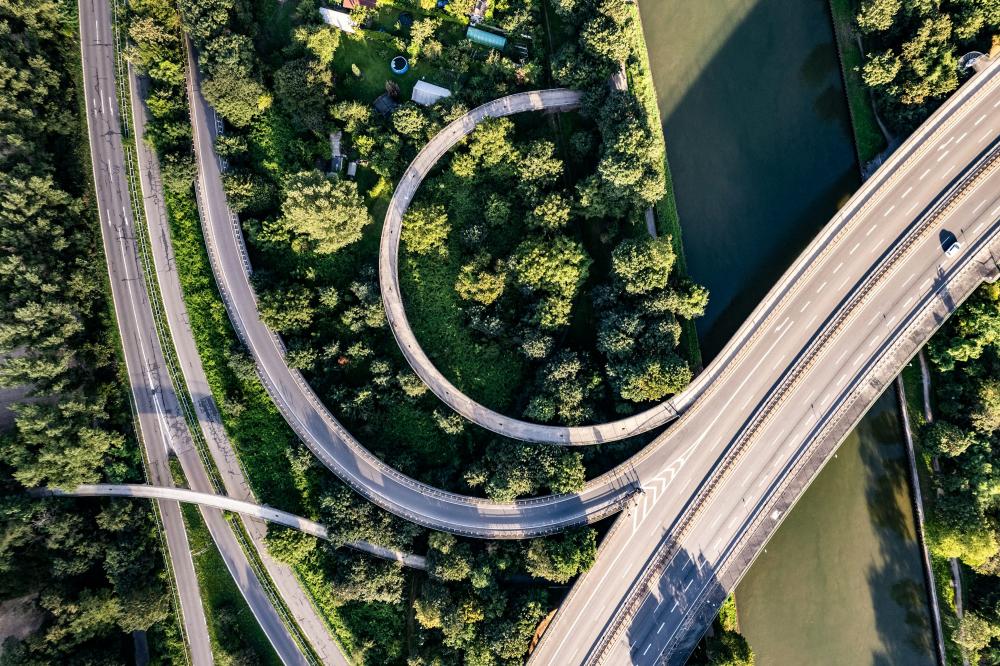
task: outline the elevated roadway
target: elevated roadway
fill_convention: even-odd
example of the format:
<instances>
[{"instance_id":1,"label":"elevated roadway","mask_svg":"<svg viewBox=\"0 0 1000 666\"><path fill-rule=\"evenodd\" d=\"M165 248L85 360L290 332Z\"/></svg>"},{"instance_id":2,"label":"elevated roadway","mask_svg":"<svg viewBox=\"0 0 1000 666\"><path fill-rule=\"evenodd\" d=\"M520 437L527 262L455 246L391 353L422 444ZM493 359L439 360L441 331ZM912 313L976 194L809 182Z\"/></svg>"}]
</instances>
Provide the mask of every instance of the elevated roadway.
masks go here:
<instances>
[{"instance_id":1,"label":"elevated roadway","mask_svg":"<svg viewBox=\"0 0 1000 666\"><path fill-rule=\"evenodd\" d=\"M829 224L778 284L787 286L772 308L758 308L749 322L753 339L664 435L634 460L645 491L604 540L595 566L576 583L530 660L538 665L683 663L722 603L810 481L892 379L960 303L983 281L997 279L1000 249L1000 63L994 63L959 90L892 157ZM669 467L649 477L644 460L668 441L684 452L684 468ZM962 249L951 258L943 251L957 239Z\"/></svg>"},{"instance_id":2,"label":"elevated roadway","mask_svg":"<svg viewBox=\"0 0 1000 666\"><path fill-rule=\"evenodd\" d=\"M171 500L205 506L236 513L291 528L324 540L329 540L328 529L321 524L303 517L267 506L212 493L205 493L177 487L166 487L141 484L85 484L68 491L50 488L32 492L37 496L64 497L121 497ZM426 557L404 553L364 542L350 545L380 558L396 561L410 568L426 570Z\"/></svg>"},{"instance_id":3,"label":"elevated roadway","mask_svg":"<svg viewBox=\"0 0 1000 666\"><path fill-rule=\"evenodd\" d=\"M997 173L998 67L995 62L962 87L868 180L781 278L715 361L684 392L670 401L679 418L647 448L618 469L589 482L581 493L500 504L443 492L405 477L372 456L328 413L299 374L284 363L282 342L260 322L248 276L250 268L237 219L227 209L207 129L208 109L199 95L193 101L205 231L213 267L232 321L255 359L268 391L294 430L326 466L377 505L420 524L460 534L492 538L524 538L605 517L626 504L630 508L603 543L596 566L579 581L532 657L538 664L681 662L723 599L814 474L905 362L977 285L995 277L1000 185ZM568 91L544 91L522 110L545 108L544 96ZM943 252L957 238L962 248L953 258ZM509 100L496 103L499 115L512 107ZM421 162L413 179L429 167Z\"/></svg>"}]
</instances>

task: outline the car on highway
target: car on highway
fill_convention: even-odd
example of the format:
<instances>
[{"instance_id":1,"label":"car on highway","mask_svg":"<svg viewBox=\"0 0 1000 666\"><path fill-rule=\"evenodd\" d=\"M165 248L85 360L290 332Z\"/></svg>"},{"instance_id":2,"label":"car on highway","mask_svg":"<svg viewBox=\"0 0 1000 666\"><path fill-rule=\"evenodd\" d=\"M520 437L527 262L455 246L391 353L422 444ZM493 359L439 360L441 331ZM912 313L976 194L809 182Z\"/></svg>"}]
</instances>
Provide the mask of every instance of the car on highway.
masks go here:
<instances>
[{"instance_id":1,"label":"car on highway","mask_svg":"<svg viewBox=\"0 0 1000 666\"><path fill-rule=\"evenodd\" d=\"M945 255L950 258L956 256L961 249L961 245L957 240L947 247L945 251Z\"/></svg>"}]
</instances>

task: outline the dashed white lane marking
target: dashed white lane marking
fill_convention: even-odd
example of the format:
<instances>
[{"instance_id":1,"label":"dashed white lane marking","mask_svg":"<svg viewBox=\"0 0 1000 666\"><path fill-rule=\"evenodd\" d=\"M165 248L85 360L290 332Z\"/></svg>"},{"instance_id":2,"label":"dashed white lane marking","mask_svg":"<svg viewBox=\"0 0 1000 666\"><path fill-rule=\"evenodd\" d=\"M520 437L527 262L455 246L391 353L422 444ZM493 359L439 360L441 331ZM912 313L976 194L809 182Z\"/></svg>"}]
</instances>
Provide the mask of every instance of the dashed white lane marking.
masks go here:
<instances>
[{"instance_id":1,"label":"dashed white lane marking","mask_svg":"<svg viewBox=\"0 0 1000 666\"><path fill-rule=\"evenodd\" d=\"M936 162L939 163L950 153L950 150L947 150L941 154L937 159Z\"/></svg>"},{"instance_id":2,"label":"dashed white lane marking","mask_svg":"<svg viewBox=\"0 0 1000 666\"><path fill-rule=\"evenodd\" d=\"M642 654L642 656L645 656L651 648L651 642L650 644L646 646L646 648Z\"/></svg>"},{"instance_id":3,"label":"dashed white lane marking","mask_svg":"<svg viewBox=\"0 0 1000 666\"><path fill-rule=\"evenodd\" d=\"M835 365L839 365L843 360L849 352L851 350L845 350L838 358L835 363Z\"/></svg>"},{"instance_id":4,"label":"dashed white lane marking","mask_svg":"<svg viewBox=\"0 0 1000 666\"><path fill-rule=\"evenodd\" d=\"M656 633L656 635L659 635L665 625L665 621L664 623L661 623Z\"/></svg>"},{"instance_id":5,"label":"dashed white lane marking","mask_svg":"<svg viewBox=\"0 0 1000 666\"><path fill-rule=\"evenodd\" d=\"M841 375L838 379L835 385L839 388L844 382L847 376L846 373Z\"/></svg>"},{"instance_id":6,"label":"dashed white lane marking","mask_svg":"<svg viewBox=\"0 0 1000 666\"><path fill-rule=\"evenodd\" d=\"M992 129L991 131L987 131L979 140L980 143L987 141L991 138L993 134Z\"/></svg>"},{"instance_id":7,"label":"dashed white lane marking","mask_svg":"<svg viewBox=\"0 0 1000 666\"><path fill-rule=\"evenodd\" d=\"M982 123L983 120L985 120L988 114L985 113L977 119L974 124L974 126L977 126Z\"/></svg>"},{"instance_id":8,"label":"dashed white lane marking","mask_svg":"<svg viewBox=\"0 0 1000 666\"><path fill-rule=\"evenodd\" d=\"M894 204L887 209L883 215L884 218L891 214L894 209L896 208L895 204Z\"/></svg>"},{"instance_id":9,"label":"dashed white lane marking","mask_svg":"<svg viewBox=\"0 0 1000 666\"><path fill-rule=\"evenodd\" d=\"M960 144L968 135L968 132L964 132L956 141L956 145Z\"/></svg>"},{"instance_id":10,"label":"dashed white lane marking","mask_svg":"<svg viewBox=\"0 0 1000 666\"><path fill-rule=\"evenodd\" d=\"M985 224L985 222L980 222L973 231L973 235L974 235L979 232L979 231Z\"/></svg>"},{"instance_id":11,"label":"dashed white lane marking","mask_svg":"<svg viewBox=\"0 0 1000 666\"><path fill-rule=\"evenodd\" d=\"M922 181L931 171L931 170L929 167L918 179Z\"/></svg>"},{"instance_id":12,"label":"dashed white lane marking","mask_svg":"<svg viewBox=\"0 0 1000 666\"><path fill-rule=\"evenodd\" d=\"M815 322L818 317L818 315L814 315L809 321L806 325L806 328L808 328Z\"/></svg>"},{"instance_id":13,"label":"dashed white lane marking","mask_svg":"<svg viewBox=\"0 0 1000 666\"><path fill-rule=\"evenodd\" d=\"M808 308L811 303L811 300L810 300L800 309L800 313L804 312L806 308Z\"/></svg>"},{"instance_id":14,"label":"dashed white lane marking","mask_svg":"<svg viewBox=\"0 0 1000 666\"><path fill-rule=\"evenodd\" d=\"M904 286L908 285L911 281L915 279L917 275L915 272L914 274L912 274L904 281L903 286Z\"/></svg>"},{"instance_id":15,"label":"dashed white lane marking","mask_svg":"<svg viewBox=\"0 0 1000 666\"><path fill-rule=\"evenodd\" d=\"M825 281L817 288L816 292L817 294L821 292L826 287L828 283Z\"/></svg>"},{"instance_id":16,"label":"dashed white lane marking","mask_svg":"<svg viewBox=\"0 0 1000 666\"><path fill-rule=\"evenodd\" d=\"M866 233L866 237L871 235L877 228L878 224L874 224Z\"/></svg>"},{"instance_id":17,"label":"dashed white lane marking","mask_svg":"<svg viewBox=\"0 0 1000 666\"><path fill-rule=\"evenodd\" d=\"M694 579L689 579L688 583L682 588L682 592L686 592L690 588L694 581Z\"/></svg>"},{"instance_id":18,"label":"dashed white lane marking","mask_svg":"<svg viewBox=\"0 0 1000 666\"><path fill-rule=\"evenodd\" d=\"M913 189L912 185L901 195L900 199L905 199L910 193Z\"/></svg>"},{"instance_id":19,"label":"dashed white lane marking","mask_svg":"<svg viewBox=\"0 0 1000 666\"><path fill-rule=\"evenodd\" d=\"M677 609L679 605L679 601L675 599L675 601L669 612L672 613Z\"/></svg>"},{"instance_id":20,"label":"dashed white lane marking","mask_svg":"<svg viewBox=\"0 0 1000 666\"><path fill-rule=\"evenodd\" d=\"M908 209L906 214L909 215L919 204L919 202L914 202L916 203L912 204L910 208Z\"/></svg>"},{"instance_id":21,"label":"dashed white lane marking","mask_svg":"<svg viewBox=\"0 0 1000 666\"><path fill-rule=\"evenodd\" d=\"M723 514L719 513L718 513L713 520L709 526L709 529L713 529L718 523L721 519Z\"/></svg>"},{"instance_id":22,"label":"dashed white lane marking","mask_svg":"<svg viewBox=\"0 0 1000 666\"><path fill-rule=\"evenodd\" d=\"M936 149L939 151L944 150L954 140L954 136L951 136L943 143Z\"/></svg>"},{"instance_id":23,"label":"dashed white lane marking","mask_svg":"<svg viewBox=\"0 0 1000 666\"><path fill-rule=\"evenodd\" d=\"M873 347L879 342L879 338L878 337L874 337L869 344L869 347Z\"/></svg>"},{"instance_id":24,"label":"dashed white lane marking","mask_svg":"<svg viewBox=\"0 0 1000 666\"><path fill-rule=\"evenodd\" d=\"M951 171L955 169L957 165L953 164L950 166L941 174L940 179L943 179L942 180L948 176L951 172Z\"/></svg>"},{"instance_id":25,"label":"dashed white lane marking","mask_svg":"<svg viewBox=\"0 0 1000 666\"><path fill-rule=\"evenodd\" d=\"M930 286L933 281L933 279L932 278L928 278L923 282L922 282L919 288L920 291L924 291L926 288Z\"/></svg>"},{"instance_id":26,"label":"dashed white lane marking","mask_svg":"<svg viewBox=\"0 0 1000 666\"><path fill-rule=\"evenodd\" d=\"M990 216L993 217L1000 213L1000 206L997 207L990 212Z\"/></svg>"},{"instance_id":27,"label":"dashed white lane marking","mask_svg":"<svg viewBox=\"0 0 1000 666\"><path fill-rule=\"evenodd\" d=\"M869 328L875 325L879 319L879 318L883 316L882 313L876 313L870 321L868 325Z\"/></svg>"},{"instance_id":28,"label":"dashed white lane marking","mask_svg":"<svg viewBox=\"0 0 1000 666\"><path fill-rule=\"evenodd\" d=\"M844 264L843 262L842 262L837 265L837 267L833 270L833 274L836 274Z\"/></svg>"},{"instance_id":29,"label":"dashed white lane marking","mask_svg":"<svg viewBox=\"0 0 1000 666\"><path fill-rule=\"evenodd\" d=\"M853 255L856 250L860 247L860 242L859 242L852 248L849 254Z\"/></svg>"},{"instance_id":30,"label":"dashed white lane marking","mask_svg":"<svg viewBox=\"0 0 1000 666\"><path fill-rule=\"evenodd\" d=\"M973 210L973 214L975 214L982 207L988 202L985 199L979 203Z\"/></svg>"},{"instance_id":31,"label":"dashed white lane marking","mask_svg":"<svg viewBox=\"0 0 1000 666\"><path fill-rule=\"evenodd\" d=\"M904 307L908 307L910 303L916 298L912 295L907 298L907 299L904 303Z\"/></svg>"}]
</instances>

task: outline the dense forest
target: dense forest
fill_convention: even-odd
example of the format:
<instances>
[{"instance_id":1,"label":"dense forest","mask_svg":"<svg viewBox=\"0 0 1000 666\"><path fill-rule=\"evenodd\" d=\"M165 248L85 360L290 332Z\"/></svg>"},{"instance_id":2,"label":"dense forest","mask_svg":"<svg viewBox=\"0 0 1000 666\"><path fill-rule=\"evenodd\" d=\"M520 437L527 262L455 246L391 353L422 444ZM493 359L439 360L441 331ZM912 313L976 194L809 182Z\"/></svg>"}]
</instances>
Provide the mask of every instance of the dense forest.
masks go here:
<instances>
[{"instance_id":1,"label":"dense forest","mask_svg":"<svg viewBox=\"0 0 1000 666\"><path fill-rule=\"evenodd\" d=\"M1000 658L1000 544L997 497L1000 486L1000 383L1000 287L985 284L955 313L926 347L932 368L936 421L921 425L921 446L935 492L924 494L930 505L926 533L933 556L944 565L937 568L937 575L950 578L946 560L957 557L963 565L965 613L957 626L953 616L945 616L950 643L948 656L959 664L963 657L974 663L996 663ZM1000 29L1000 3L995 0L864 0L856 21L867 51L862 73L864 82L871 89L883 120L902 136L916 128L970 73L959 69L959 57L970 51L989 52Z\"/></svg>"},{"instance_id":2,"label":"dense forest","mask_svg":"<svg viewBox=\"0 0 1000 666\"><path fill-rule=\"evenodd\" d=\"M27 0L0 3L0 234L0 386L29 388L28 398L11 406L16 418L12 429L0 435L0 610L24 630L4 641L1 658L4 664L119 663L131 660L134 649L132 632L145 632L154 658L183 659L183 648L171 606L171 594L150 505L110 500L42 500L27 496L24 490L41 486L72 487L80 483L140 481L143 474L117 351L117 340L107 295L106 274L92 190L83 109L75 3L62 0Z\"/></svg>"}]
</instances>

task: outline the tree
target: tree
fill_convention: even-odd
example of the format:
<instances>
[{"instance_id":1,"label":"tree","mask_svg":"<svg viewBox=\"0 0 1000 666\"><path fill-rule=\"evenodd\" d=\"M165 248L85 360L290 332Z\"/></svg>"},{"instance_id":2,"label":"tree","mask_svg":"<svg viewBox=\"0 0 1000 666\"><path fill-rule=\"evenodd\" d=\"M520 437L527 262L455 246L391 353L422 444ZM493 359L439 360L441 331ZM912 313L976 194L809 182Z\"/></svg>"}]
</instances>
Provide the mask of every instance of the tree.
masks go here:
<instances>
[{"instance_id":1,"label":"tree","mask_svg":"<svg viewBox=\"0 0 1000 666\"><path fill-rule=\"evenodd\" d=\"M601 384L600 379L575 352L562 351L539 370L535 390L524 412L526 417L542 423L556 422L571 426L580 425L593 417L593 403L598 394Z\"/></svg>"},{"instance_id":2,"label":"tree","mask_svg":"<svg viewBox=\"0 0 1000 666\"><path fill-rule=\"evenodd\" d=\"M963 656L972 664L980 664L980 653L996 638L1000 638L1000 627L973 611L966 611L959 622L958 630L953 637L954 642L961 648Z\"/></svg>"},{"instance_id":3,"label":"tree","mask_svg":"<svg viewBox=\"0 0 1000 666\"><path fill-rule=\"evenodd\" d=\"M353 181L345 181L335 177L329 178L317 170L299 172L289 177L285 184L285 200L282 205L283 223L286 228L303 239L303 243L294 243L293 247L298 251L309 249L320 254L329 254L360 240L364 228L373 221Z\"/></svg>"},{"instance_id":4,"label":"tree","mask_svg":"<svg viewBox=\"0 0 1000 666\"><path fill-rule=\"evenodd\" d=\"M863 67L862 74L865 85L874 88L890 85L896 79L902 67L902 61L891 49L870 57Z\"/></svg>"},{"instance_id":5,"label":"tree","mask_svg":"<svg viewBox=\"0 0 1000 666\"><path fill-rule=\"evenodd\" d=\"M889 30L902 4L902 0L863 0L860 11L856 18L857 24L862 33L869 33Z\"/></svg>"},{"instance_id":6,"label":"tree","mask_svg":"<svg viewBox=\"0 0 1000 666\"><path fill-rule=\"evenodd\" d=\"M925 448L934 455L952 457L958 456L966 450L974 440L971 436L956 426L940 420L926 427L922 437L922 442Z\"/></svg>"},{"instance_id":7,"label":"tree","mask_svg":"<svg viewBox=\"0 0 1000 666\"><path fill-rule=\"evenodd\" d=\"M546 487L555 493L566 493L579 491L583 487L585 476L581 454L564 448L507 441L494 441L488 446L484 457L469 467L465 475L466 482L473 487L483 486L487 496L496 502L509 502L519 497L534 493Z\"/></svg>"},{"instance_id":8,"label":"tree","mask_svg":"<svg viewBox=\"0 0 1000 666\"><path fill-rule=\"evenodd\" d=\"M491 271L490 266L490 257L485 254L479 254L471 261L461 267L454 289L461 299L477 302L486 305L492 304L502 295L506 280L506 272L498 261Z\"/></svg>"},{"instance_id":9,"label":"tree","mask_svg":"<svg viewBox=\"0 0 1000 666\"><path fill-rule=\"evenodd\" d=\"M371 123L371 112L369 106L354 100L347 100L338 103L334 106L333 113L334 118L344 123L344 128L347 132L354 133L364 130Z\"/></svg>"},{"instance_id":10,"label":"tree","mask_svg":"<svg viewBox=\"0 0 1000 666\"><path fill-rule=\"evenodd\" d=\"M609 372L613 383L622 399L637 402L657 401L683 390L691 381L691 371L684 362L673 351L668 351L657 358L631 360L609 366Z\"/></svg>"},{"instance_id":11,"label":"tree","mask_svg":"<svg viewBox=\"0 0 1000 666\"><path fill-rule=\"evenodd\" d=\"M446 581L459 581L466 580L471 574L473 566L471 549L467 543L461 542L454 535L440 532L431 532L428 538L428 573L433 577Z\"/></svg>"},{"instance_id":12,"label":"tree","mask_svg":"<svg viewBox=\"0 0 1000 666\"><path fill-rule=\"evenodd\" d=\"M588 570L593 564L596 558L596 532L589 527L566 532L558 536L531 540L525 554L525 560L528 571L531 575L558 583L565 583L575 576Z\"/></svg>"},{"instance_id":13,"label":"tree","mask_svg":"<svg viewBox=\"0 0 1000 666\"><path fill-rule=\"evenodd\" d=\"M989 434L1000 428L1000 381L993 379L987 379L979 382L976 387L976 400L970 415L970 420L973 426L981 432Z\"/></svg>"},{"instance_id":14,"label":"tree","mask_svg":"<svg viewBox=\"0 0 1000 666\"><path fill-rule=\"evenodd\" d=\"M550 193L532 210L528 217L528 223L532 226L545 230L555 230L566 226L569 222L571 210L570 204L566 197L557 193Z\"/></svg>"},{"instance_id":15,"label":"tree","mask_svg":"<svg viewBox=\"0 0 1000 666\"><path fill-rule=\"evenodd\" d=\"M540 326L546 330L568 325L571 302L586 279L591 260L579 243L565 236L558 236L551 240L529 238L518 246L510 260L510 267L514 281L528 293L540 293L542 297L536 312L536 318Z\"/></svg>"},{"instance_id":16,"label":"tree","mask_svg":"<svg viewBox=\"0 0 1000 666\"><path fill-rule=\"evenodd\" d=\"M274 89L279 106L297 128L319 133L324 129L327 115L326 99L332 87L332 78L327 70L315 67L306 57L285 62L274 74Z\"/></svg>"},{"instance_id":17,"label":"tree","mask_svg":"<svg viewBox=\"0 0 1000 666\"><path fill-rule=\"evenodd\" d=\"M612 272L627 293L634 294L645 294L666 288L675 259L670 237L655 238L645 237L641 239L627 239L618 245L612 253Z\"/></svg>"},{"instance_id":18,"label":"tree","mask_svg":"<svg viewBox=\"0 0 1000 666\"><path fill-rule=\"evenodd\" d=\"M708 663L712 666L753 666L755 662L755 657L746 640L743 636L735 632L723 631L718 635L707 640L707 649Z\"/></svg>"},{"instance_id":19,"label":"tree","mask_svg":"<svg viewBox=\"0 0 1000 666\"><path fill-rule=\"evenodd\" d=\"M433 36L436 31L441 24L441 20L433 18L424 18L413 23L410 28L410 40L406 50L412 63L416 64L418 56L422 53L425 44L429 38Z\"/></svg>"},{"instance_id":20,"label":"tree","mask_svg":"<svg viewBox=\"0 0 1000 666\"><path fill-rule=\"evenodd\" d=\"M411 206L404 216L402 225L401 238L409 251L419 255L425 255L433 253L443 256L447 256L447 241L451 228L446 210L442 205L437 204L429 205L425 204Z\"/></svg>"}]
</instances>

